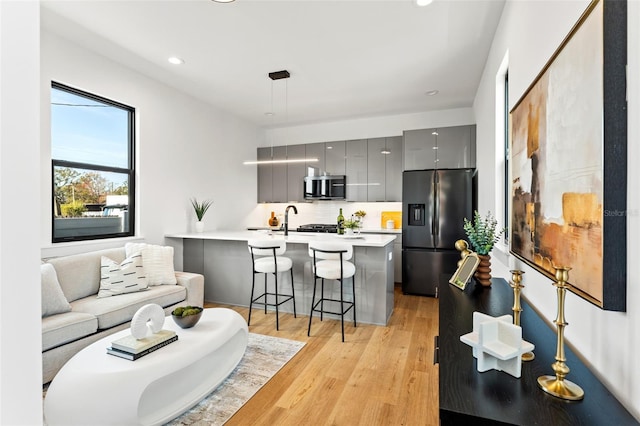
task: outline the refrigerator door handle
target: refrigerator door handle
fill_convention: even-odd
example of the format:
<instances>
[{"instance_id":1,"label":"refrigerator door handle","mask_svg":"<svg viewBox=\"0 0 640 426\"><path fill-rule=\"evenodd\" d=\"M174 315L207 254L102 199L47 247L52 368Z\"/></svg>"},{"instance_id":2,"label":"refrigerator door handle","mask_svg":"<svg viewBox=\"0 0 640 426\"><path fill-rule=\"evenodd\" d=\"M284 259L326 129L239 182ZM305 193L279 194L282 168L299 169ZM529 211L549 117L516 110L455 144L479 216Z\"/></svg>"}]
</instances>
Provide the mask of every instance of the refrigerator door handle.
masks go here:
<instances>
[{"instance_id":1,"label":"refrigerator door handle","mask_svg":"<svg viewBox=\"0 0 640 426\"><path fill-rule=\"evenodd\" d=\"M439 196L440 198L439 178L437 170L434 173L434 183L433 187L434 197L434 212L433 217L434 215L432 230L434 238L435 245L438 246L439 242L439 237L438 239L439 231L439 219L440 201Z\"/></svg>"}]
</instances>

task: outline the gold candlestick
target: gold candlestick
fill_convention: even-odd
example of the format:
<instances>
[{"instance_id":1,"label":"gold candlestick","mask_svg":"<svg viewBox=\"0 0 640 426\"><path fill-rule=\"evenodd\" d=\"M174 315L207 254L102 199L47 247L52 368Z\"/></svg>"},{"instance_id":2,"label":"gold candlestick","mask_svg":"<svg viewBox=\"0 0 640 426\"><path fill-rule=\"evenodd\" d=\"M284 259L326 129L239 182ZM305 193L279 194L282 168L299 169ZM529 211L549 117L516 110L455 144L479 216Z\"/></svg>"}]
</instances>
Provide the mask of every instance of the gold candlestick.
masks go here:
<instances>
[{"instance_id":1,"label":"gold candlestick","mask_svg":"<svg viewBox=\"0 0 640 426\"><path fill-rule=\"evenodd\" d=\"M552 364L552 368L556 374L555 376L540 376L538 379L539 386L546 392L559 398L570 400L580 400L584 398L584 392L582 388L576 384L564 379L570 371L569 367L565 363L566 360L564 350L564 328L569 324L565 322L564 313L564 306L568 277L569 267L555 267L555 276L557 281L554 284L557 290L558 307L557 310L557 317L554 322L557 327L557 350L555 358L556 362Z\"/></svg>"},{"instance_id":2,"label":"gold candlestick","mask_svg":"<svg viewBox=\"0 0 640 426\"><path fill-rule=\"evenodd\" d=\"M525 287L521 284L522 280L522 275L526 272L519 270L511 270L512 276L511 280L510 285L513 289L514 293L514 304L512 308L514 315L514 325L520 326L520 315L523 310L521 306L520 301L521 289ZM534 360L535 356L533 352L529 352L522 354L521 361L529 361Z\"/></svg>"}]
</instances>

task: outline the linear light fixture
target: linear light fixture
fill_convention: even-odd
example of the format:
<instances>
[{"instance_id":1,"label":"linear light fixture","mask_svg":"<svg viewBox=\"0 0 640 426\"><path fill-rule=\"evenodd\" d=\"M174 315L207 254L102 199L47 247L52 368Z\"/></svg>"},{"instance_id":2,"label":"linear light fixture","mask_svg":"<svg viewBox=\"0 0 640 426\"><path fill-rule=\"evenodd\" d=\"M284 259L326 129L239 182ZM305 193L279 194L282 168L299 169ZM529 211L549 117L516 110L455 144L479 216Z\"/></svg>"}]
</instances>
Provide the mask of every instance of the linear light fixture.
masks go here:
<instances>
[{"instance_id":1,"label":"linear light fixture","mask_svg":"<svg viewBox=\"0 0 640 426\"><path fill-rule=\"evenodd\" d=\"M247 161L243 162L244 165L277 164L290 163L313 162L317 162L320 160L317 158L311 158L307 159L303 158L301 159L293 159L271 160L265 160Z\"/></svg>"}]
</instances>

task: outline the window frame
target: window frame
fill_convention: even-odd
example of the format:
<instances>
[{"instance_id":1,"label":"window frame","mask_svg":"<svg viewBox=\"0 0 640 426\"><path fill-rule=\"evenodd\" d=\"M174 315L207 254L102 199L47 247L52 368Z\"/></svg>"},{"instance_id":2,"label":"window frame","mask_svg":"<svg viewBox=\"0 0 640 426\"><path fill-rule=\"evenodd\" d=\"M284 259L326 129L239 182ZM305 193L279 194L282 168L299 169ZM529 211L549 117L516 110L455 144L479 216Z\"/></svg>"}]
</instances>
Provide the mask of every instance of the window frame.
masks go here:
<instances>
[{"instance_id":1,"label":"window frame","mask_svg":"<svg viewBox=\"0 0 640 426\"><path fill-rule=\"evenodd\" d=\"M109 172L128 175L128 191L129 203L127 207L129 219L128 231L115 233L59 237L55 237L55 205L53 205L50 213L51 221L51 237L52 243L58 243L78 241L97 240L135 236L135 218L136 182L135 177L136 173L135 166L135 108L122 103L53 81L51 81L51 89L60 90L98 102L122 109L127 112L128 138L128 167L126 168L55 159L51 155L51 199L55 200L55 167L63 167L101 172Z\"/></svg>"}]
</instances>

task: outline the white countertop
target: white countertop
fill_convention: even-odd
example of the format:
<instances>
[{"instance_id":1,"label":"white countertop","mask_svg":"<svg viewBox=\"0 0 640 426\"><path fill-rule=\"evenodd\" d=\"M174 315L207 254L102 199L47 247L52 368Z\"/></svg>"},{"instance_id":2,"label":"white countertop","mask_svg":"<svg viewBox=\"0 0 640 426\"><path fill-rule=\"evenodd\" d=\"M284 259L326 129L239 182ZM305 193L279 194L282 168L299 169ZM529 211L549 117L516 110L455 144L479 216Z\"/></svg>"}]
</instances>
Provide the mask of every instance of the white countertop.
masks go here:
<instances>
[{"instance_id":1,"label":"white countertop","mask_svg":"<svg viewBox=\"0 0 640 426\"><path fill-rule=\"evenodd\" d=\"M284 239L290 243L296 243L307 244L311 241L320 239L351 242L353 246L374 247L383 247L393 242L397 236L390 234L386 235L378 234L365 234L363 233L358 236L352 236L323 233L315 233L290 231L288 236L285 237L283 231L274 232L270 235L267 231L262 230L250 231L229 231L216 231L197 233L193 232L189 233L166 234L165 237L172 238L215 240L244 241L256 238L263 238Z\"/></svg>"}]
</instances>

